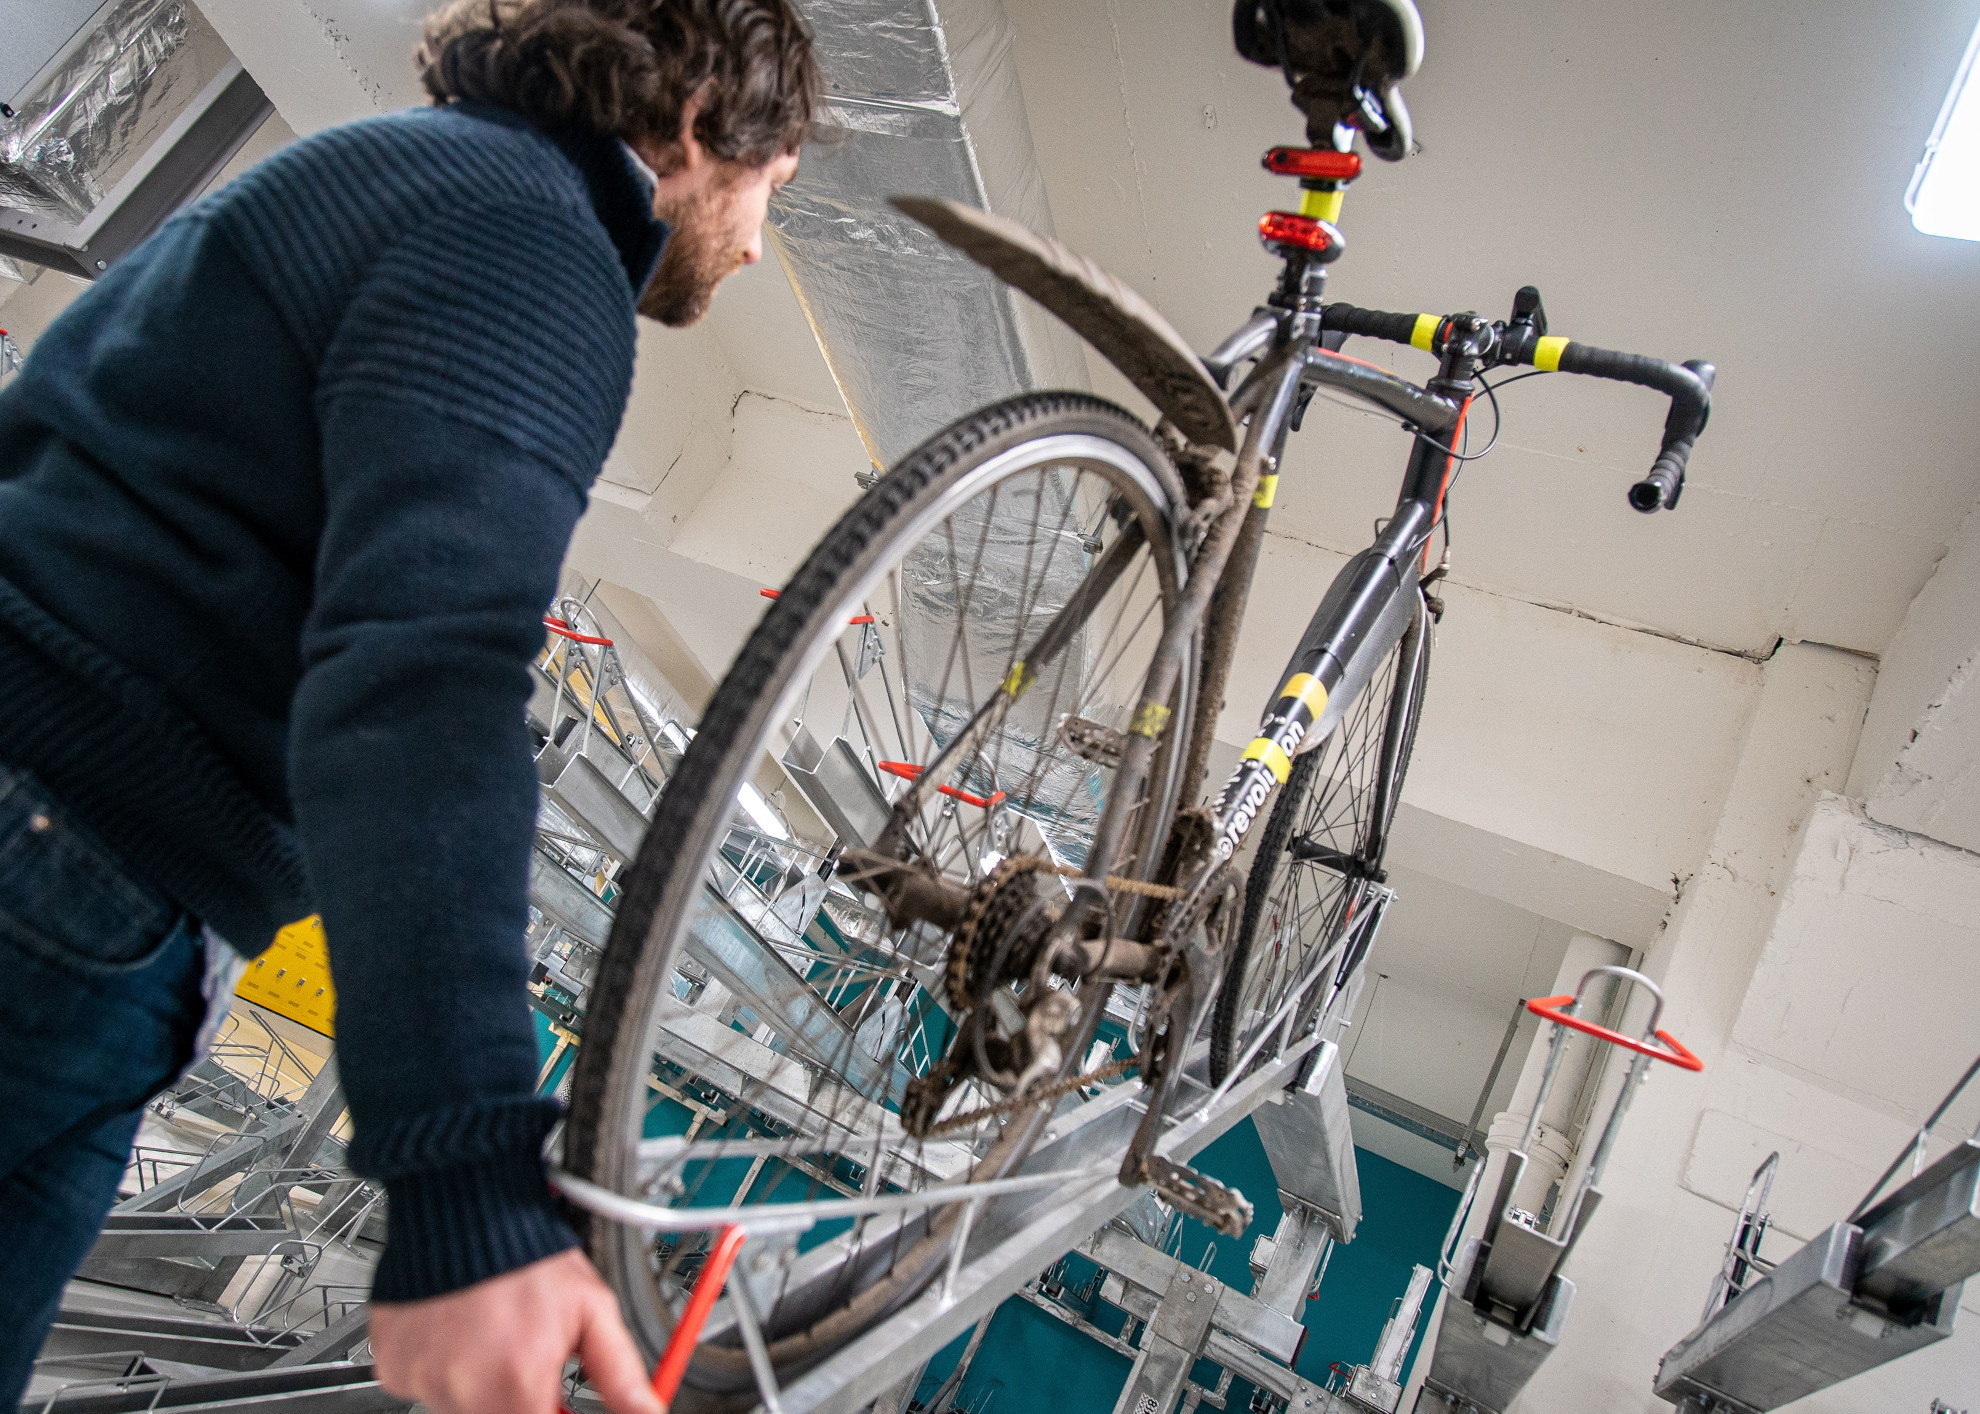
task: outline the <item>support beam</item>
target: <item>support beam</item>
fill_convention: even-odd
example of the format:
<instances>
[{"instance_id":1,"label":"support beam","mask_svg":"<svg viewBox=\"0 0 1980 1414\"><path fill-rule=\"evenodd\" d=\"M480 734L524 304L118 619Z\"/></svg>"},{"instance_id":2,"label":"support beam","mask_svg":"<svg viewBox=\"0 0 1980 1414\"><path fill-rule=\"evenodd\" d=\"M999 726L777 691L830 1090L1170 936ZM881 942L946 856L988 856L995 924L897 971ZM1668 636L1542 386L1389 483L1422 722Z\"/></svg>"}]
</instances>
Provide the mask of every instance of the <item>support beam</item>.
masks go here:
<instances>
[{"instance_id":1,"label":"support beam","mask_svg":"<svg viewBox=\"0 0 1980 1414\"><path fill-rule=\"evenodd\" d=\"M1336 1220L1281 1189L1282 1218L1270 1239L1271 1250L1264 1270L1255 1282L1251 1297L1265 1306L1299 1321L1318 1274L1335 1241Z\"/></svg>"},{"instance_id":2,"label":"support beam","mask_svg":"<svg viewBox=\"0 0 1980 1414\"><path fill-rule=\"evenodd\" d=\"M189 1168L121 1202L111 1210L113 1215L164 1211L186 1205L215 1186L251 1168L271 1144L281 1143L301 1122L300 1114L290 1113L271 1119L266 1125L248 1133Z\"/></svg>"},{"instance_id":3,"label":"support beam","mask_svg":"<svg viewBox=\"0 0 1980 1414\"><path fill-rule=\"evenodd\" d=\"M1132 1369L1115 1407L1115 1414L1169 1414L1176 1409L1195 1363L1203 1353L1220 1298L1228 1291L1218 1279L1178 1263L1168 1286L1148 1322Z\"/></svg>"},{"instance_id":4,"label":"support beam","mask_svg":"<svg viewBox=\"0 0 1980 1414\"><path fill-rule=\"evenodd\" d=\"M280 1222L281 1204L301 1170L308 1168L346 1111L345 1099L334 1055L327 1057L296 1104L300 1124L285 1140L277 1157L266 1157L244 1177L232 1206L242 1217ZM247 1259L243 1256L222 1256L195 1292L198 1299L220 1303ZM284 1241L291 1239L284 1226Z\"/></svg>"},{"instance_id":5,"label":"support beam","mask_svg":"<svg viewBox=\"0 0 1980 1414\"><path fill-rule=\"evenodd\" d=\"M896 1379L903 1363L930 1356L1080 1241L1127 1208L1138 1195L1109 1175L996 1203L974 1229L953 1289L945 1293L940 1282L880 1325L784 1389L782 1403L788 1414L814 1410L854 1414ZM1075 1170L1121 1155L1140 1121L1140 1085L1123 1085L1061 1120L1078 1124L1035 1152L1023 1166L1024 1173ZM1183 1163L1254 1111L1272 1091L1284 1086L1315 1042L1308 1040L1234 1085L1214 1111L1189 1111L1165 1132L1157 1152Z\"/></svg>"},{"instance_id":6,"label":"support beam","mask_svg":"<svg viewBox=\"0 0 1980 1414\"><path fill-rule=\"evenodd\" d=\"M1110 1226L1102 1228L1077 1249L1127 1286L1126 1291L1110 1280L1103 1298L1143 1319L1152 1318L1154 1304L1177 1290L1184 1296L1202 1292L1206 1274ZM1215 1282L1213 1324L1277 1359L1290 1363L1296 1359L1306 1333L1298 1317ZM1187 1306L1201 1304L1184 1299Z\"/></svg>"},{"instance_id":7,"label":"support beam","mask_svg":"<svg viewBox=\"0 0 1980 1414\"><path fill-rule=\"evenodd\" d=\"M1273 1095L1253 1118L1279 1187L1307 1208L1326 1214L1333 1224L1335 1238L1343 1242L1352 1241L1360 1218L1361 1202L1343 1061L1337 1044L1323 1040L1310 1075L1299 1087Z\"/></svg>"}]
</instances>

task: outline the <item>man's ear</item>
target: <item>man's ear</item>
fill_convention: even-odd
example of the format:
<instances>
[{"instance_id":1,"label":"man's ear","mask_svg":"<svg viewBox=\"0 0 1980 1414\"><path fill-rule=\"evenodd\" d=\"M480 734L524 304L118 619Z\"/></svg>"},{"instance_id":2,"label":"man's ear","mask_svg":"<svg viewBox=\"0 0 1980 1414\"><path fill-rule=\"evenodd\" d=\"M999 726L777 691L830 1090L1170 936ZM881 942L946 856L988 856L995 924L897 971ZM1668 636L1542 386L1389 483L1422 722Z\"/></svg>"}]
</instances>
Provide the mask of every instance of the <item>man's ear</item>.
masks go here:
<instances>
[{"instance_id":1,"label":"man's ear","mask_svg":"<svg viewBox=\"0 0 1980 1414\"><path fill-rule=\"evenodd\" d=\"M673 140L663 143L652 140L638 149L641 158L661 180L681 178L691 185L698 180L702 169L713 160L699 140L695 130L711 86L705 83L688 96L681 106L679 129Z\"/></svg>"}]
</instances>

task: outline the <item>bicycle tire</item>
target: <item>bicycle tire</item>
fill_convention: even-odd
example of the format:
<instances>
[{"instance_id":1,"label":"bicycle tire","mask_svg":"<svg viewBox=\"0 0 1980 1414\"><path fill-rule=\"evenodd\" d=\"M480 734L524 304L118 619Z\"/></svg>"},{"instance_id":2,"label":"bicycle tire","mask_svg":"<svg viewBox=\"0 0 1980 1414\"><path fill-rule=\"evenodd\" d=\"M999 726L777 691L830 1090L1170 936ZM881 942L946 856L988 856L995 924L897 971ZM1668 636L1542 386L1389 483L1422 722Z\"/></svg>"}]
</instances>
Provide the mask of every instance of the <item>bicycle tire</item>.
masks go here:
<instances>
[{"instance_id":1,"label":"bicycle tire","mask_svg":"<svg viewBox=\"0 0 1980 1414\"><path fill-rule=\"evenodd\" d=\"M1258 987L1249 984L1260 923L1290 869L1289 847L1310 810L1315 776L1353 727L1352 707L1329 741L1296 757L1286 783L1275 802L1247 876L1245 904L1214 1011L1210 1037L1209 1066L1212 1082L1222 1084L1251 1038L1243 1033L1247 1013L1276 1010L1285 996L1253 997ZM1378 696L1383 706L1377 774L1358 791L1352 809L1358 812L1363 798L1380 801L1379 820L1371 809L1345 852L1359 861L1366 874L1379 874L1413 748L1427 682L1432 635L1427 610L1419 606L1416 623L1391 652L1391 660L1373 680L1389 689ZM1330 947L1350 920L1341 909L1324 918L1322 929L1299 950L1301 958ZM1326 988L1316 978L1312 997L1296 1011L1291 1035L1300 1035L1311 1021L1312 1002ZM1390 710L1398 691L1406 692L1400 718ZM1308 860L1305 867L1336 875L1340 872Z\"/></svg>"},{"instance_id":2,"label":"bicycle tire","mask_svg":"<svg viewBox=\"0 0 1980 1414\"><path fill-rule=\"evenodd\" d=\"M1157 473L1160 497L1128 510L1143 526L1152 563L1174 555L1170 532L1181 488L1156 440L1131 415L1102 400L1076 393L1031 394L985 408L935 435L874 484L815 548L758 624L703 714L702 724L659 802L654 819L629 872L594 990L574 1071L563 1161L569 1171L619 1192L631 1192L638 1175L626 1119L645 1092L658 999L682 941L683 919L732 811L739 776L766 737L767 721L792 689L792 679L823 634L837 635L849 588L901 549L920 515L1003 454L1062 435L1104 439ZM944 1225L926 1220L906 1254L890 1257L886 1273L829 1310L804 1308L797 1330L765 1325L780 1380L825 1358L921 1291L938 1271ZM618 1295L636 1338L652 1357L671 1331L671 1314L650 1273L643 1241L617 1225L594 1219L586 1223L589 1254ZM743 1351L704 1344L689 1370L677 1409L726 1407L748 1378ZM1043 1129L1041 1113L1011 1124L971 1173L996 1175L1023 1159ZM1179 791L1179 741L1166 742L1166 794L1142 820L1142 832L1164 831ZM1165 619L1181 579L1176 558L1173 583L1159 590ZM1157 851L1144 839L1140 853L1151 862Z\"/></svg>"}]
</instances>

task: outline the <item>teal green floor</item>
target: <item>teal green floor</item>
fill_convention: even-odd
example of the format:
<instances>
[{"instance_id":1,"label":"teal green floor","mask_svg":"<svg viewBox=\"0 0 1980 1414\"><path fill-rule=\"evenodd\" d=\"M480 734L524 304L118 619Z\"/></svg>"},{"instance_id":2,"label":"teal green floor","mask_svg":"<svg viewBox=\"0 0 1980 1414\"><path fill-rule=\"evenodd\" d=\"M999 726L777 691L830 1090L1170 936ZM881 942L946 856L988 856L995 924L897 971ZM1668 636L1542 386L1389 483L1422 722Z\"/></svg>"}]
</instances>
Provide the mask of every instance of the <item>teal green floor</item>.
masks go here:
<instances>
[{"instance_id":1,"label":"teal green floor","mask_svg":"<svg viewBox=\"0 0 1980 1414\"><path fill-rule=\"evenodd\" d=\"M1368 1151L1356 1149L1364 1213L1354 1241L1333 1251L1318 1297L1308 1303L1303 1320L1309 1332L1295 1367L1303 1377L1321 1384L1332 1362L1367 1364L1395 1299L1405 1292L1413 1265L1433 1267L1460 1194ZM999 1307L954 1407L975 1414L1021 1414L1040 1409L1055 1414L1110 1414L1127 1378L1130 1360L1065 1325L1019 1297ZM1243 1293L1251 1289L1248 1254L1257 1235L1271 1235L1281 1215L1270 1164L1249 1119L1204 1151L1197 1166L1246 1193L1257 1209L1253 1224L1242 1239L1227 1239L1193 1220L1184 1220L1180 1256L1195 1266L1214 1243L1209 1272ZM920 1398L932 1397L963 1351L966 1335L936 1355L921 1382ZM1095 1303L1095 1325L1118 1332L1126 1315L1105 1303ZM1244 1381L1234 1381L1226 1414L1243 1414L1252 1390ZM1068 1262L1067 1285L1076 1290L1094 1269L1075 1258ZM1213 1387L1217 1368L1205 1361L1195 1371L1198 1381Z\"/></svg>"},{"instance_id":2,"label":"teal green floor","mask_svg":"<svg viewBox=\"0 0 1980 1414\"><path fill-rule=\"evenodd\" d=\"M1367 1364L1393 1303L1406 1290L1413 1265L1436 1266L1437 1252L1459 1198L1458 1192L1364 1150L1356 1149L1364 1213L1354 1242L1334 1249L1318 1297L1308 1303L1303 1319L1309 1333L1295 1367L1303 1377L1320 1384L1332 1363ZM1019 1297L999 1307L953 1407L974 1414L1020 1414L1037 1409L1056 1414L1110 1414L1126 1380L1130 1359L1077 1332ZM1242 1190L1255 1204L1254 1224L1242 1238L1231 1240L1192 1220L1184 1220L1179 1256L1197 1266L1210 1249L1209 1272L1242 1293L1251 1290L1248 1254L1257 1235L1271 1235L1281 1217L1273 1171L1249 1119L1204 1151L1197 1162L1206 1172ZM967 1334L934 1356L921 1382L920 1397L931 1397L959 1360ZM648 1133L682 1133L691 1117L686 1108L663 1100L649 1116ZM736 1175L709 1173L703 1192L712 1195L739 1182L747 1161L735 1160ZM1119 1331L1126 1315L1096 1300L1092 1319L1105 1330ZM1069 1259L1066 1286L1075 1290L1091 1281L1094 1267L1076 1257ZM1250 1386L1237 1380L1226 1403L1227 1414L1242 1414L1250 1397ZM555 1044L540 1014L537 1018L541 1054L546 1060ZM574 1053L567 1049L544 1089L553 1090ZM1204 1362L1196 1373L1202 1384L1214 1385L1216 1368ZM826 1239L842 1225L832 1224L801 1245ZM799 1198L800 1179L789 1196Z\"/></svg>"}]
</instances>

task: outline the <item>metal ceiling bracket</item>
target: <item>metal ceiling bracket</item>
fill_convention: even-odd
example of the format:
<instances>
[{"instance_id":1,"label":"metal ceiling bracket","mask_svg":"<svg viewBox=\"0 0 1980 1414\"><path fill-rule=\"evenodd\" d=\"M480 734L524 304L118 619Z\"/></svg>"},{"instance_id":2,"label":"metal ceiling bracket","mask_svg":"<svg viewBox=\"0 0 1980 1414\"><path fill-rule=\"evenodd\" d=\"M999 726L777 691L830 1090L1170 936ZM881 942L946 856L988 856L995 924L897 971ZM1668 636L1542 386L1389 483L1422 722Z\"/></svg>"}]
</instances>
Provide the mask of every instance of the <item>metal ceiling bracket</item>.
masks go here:
<instances>
[{"instance_id":1,"label":"metal ceiling bracket","mask_svg":"<svg viewBox=\"0 0 1980 1414\"><path fill-rule=\"evenodd\" d=\"M235 60L210 81L85 220L72 226L44 215L0 206L0 253L85 279L96 279L162 224L171 214L206 187L274 109L248 72Z\"/></svg>"}]
</instances>

